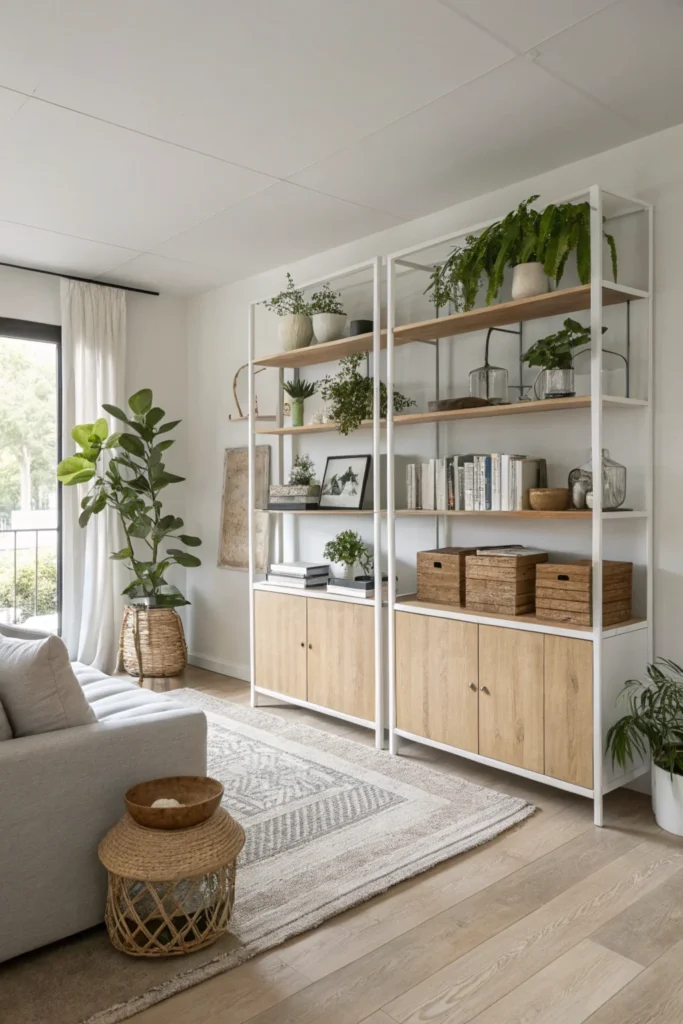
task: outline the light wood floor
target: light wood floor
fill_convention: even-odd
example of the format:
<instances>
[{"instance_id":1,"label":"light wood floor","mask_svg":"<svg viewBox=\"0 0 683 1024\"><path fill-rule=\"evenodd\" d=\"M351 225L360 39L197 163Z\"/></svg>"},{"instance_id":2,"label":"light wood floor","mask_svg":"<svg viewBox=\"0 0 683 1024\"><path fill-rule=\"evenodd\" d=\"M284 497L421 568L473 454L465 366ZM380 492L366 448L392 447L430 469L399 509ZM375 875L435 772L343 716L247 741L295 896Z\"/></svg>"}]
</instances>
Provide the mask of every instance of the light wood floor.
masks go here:
<instances>
[{"instance_id":1,"label":"light wood floor","mask_svg":"<svg viewBox=\"0 0 683 1024\"><path fill-rule=\"evenodd\" d=\"M393 1024L637 1024L680 1024L683 1020L683 842L655 828L648 798L623 790L606 798L606 828L593 827L591 806L586 800L425 748L405 744L401 754L531 801L540 809L531 819L484 846L454 859L229 972L182 993L134 1017L136 1024ZM184 684L239 703L249 701L246 683L190 668ZM274 712L367 743L373 739L367 731L290 706Z\"/></svg>"}]
</instances>

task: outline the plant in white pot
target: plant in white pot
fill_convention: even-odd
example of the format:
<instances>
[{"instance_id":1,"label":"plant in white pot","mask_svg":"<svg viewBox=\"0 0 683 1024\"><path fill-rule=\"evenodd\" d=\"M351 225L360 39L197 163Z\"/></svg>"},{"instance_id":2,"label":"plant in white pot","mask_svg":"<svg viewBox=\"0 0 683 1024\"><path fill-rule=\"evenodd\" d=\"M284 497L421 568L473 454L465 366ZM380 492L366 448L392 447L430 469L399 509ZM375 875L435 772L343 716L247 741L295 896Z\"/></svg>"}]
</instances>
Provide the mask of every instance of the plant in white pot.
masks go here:
<instances>
[{"instance_id":1,"label":"plant in white pot","mask_svg":"<svg viewBox=\"0 0 683 1024\"><path fill-rule=\"evenodd\" d=\"M683 669L669 659L657 659L647 670L648 681L628 680L620 697L628 701L629 711L608 730L606 745L615 762L624 770L634 761L650 756L652 767L652 796L655 818L660 827L678 836L683 836Z\"/></svg>"},{"instance_id":2,"label":"plant in white pot","mask_svg":"<svg viewBox=\"0 0 683 1024\"><path fill-rule=\"evenodd\" d=\"M344 530L325 546L323 557L333 563L333 567L336 571L334 575L347 579L353 579L356 565L360 567L364 576L368 576L372 565L372 557L369 549L357 532L350 530Z\"/></svg>"},{"instance_id":3,"label":"plant in white pot","mask_svg":"<svg viewBox=\"0 0 683 1024\"><path fill-rule=\"evenodd\" d=\"M285 351L290 351L310 345L313 332L310 315L310 307L304 298L303 292L296 288L292 275L287 273L287 287L282 291L264 304L268 310L275 313L281 318L278 328L279 337Z\"/></svg>"},{"instance_id":4,"label":"plant in white pot","mask_svg":"<svg viewBox=\"0 0 683 1024\"><path fill-rule=\"evenodd\" d=\"M333 291L328 281L322 288L311 296L310 309L312 316L313 331L317 342L324 343L336 340L342 337L346 324L347 316L342 305L340 293Z\"/></svg>"}]
</instances>

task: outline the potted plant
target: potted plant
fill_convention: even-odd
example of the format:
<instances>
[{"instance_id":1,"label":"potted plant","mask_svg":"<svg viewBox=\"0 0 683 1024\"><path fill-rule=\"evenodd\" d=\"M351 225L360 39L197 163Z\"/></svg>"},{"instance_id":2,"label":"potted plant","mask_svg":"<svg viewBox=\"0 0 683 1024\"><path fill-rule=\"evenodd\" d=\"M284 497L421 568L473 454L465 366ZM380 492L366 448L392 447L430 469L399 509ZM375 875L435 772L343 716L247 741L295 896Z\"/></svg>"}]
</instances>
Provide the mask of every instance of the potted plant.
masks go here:
<instances>
[{"instance_id":1,"label":"potted plant","mask_svg":"<svg viewBox=\"0 0 683 1024\"><path fill-rule=\"evenodd\" d=\"M287 393L291 400L291 423L292 427L302 427L304 424L304 401L315 393L318 386L317 382L309 382L303 379L288 381L283 383L283 390Z\"/></svg>"},{"instance_id":2,"label":"potted plant","mask_svg":"<svg viewBox=\"0 0 683 1024\"><path fill-rule=\"evenodd\" d=\"M302 454L295 457L290 473L288 484L271 484L269 491L271 498L279 498L290 497L314 499L320 496L320 484L315 484L315 468L312 460L307 454Z\"/></svg>"},{"instance_id":3,"label":"potted plant","mask_svg":"<svg viewBox=\"0 0 683 1024\"><path fill-rule=\"evenodd\" d=\"M292 275L288 272L286 276L287 280L287 287L282 291L264 304L268 310L277 314L281 319L278 329L279 337L285 351L306 347L310 344L313 332L310 316L310 308L304 299L303 292L296 288Z\"/></svg>"},{"instance_id":4,"label":"potted plant","mask_svg":"<svg viewBox=\"0 0 683 1024\"><path fill-rule=\"evenodd\" d=\"M355 566L359 565L365 577L369 575L372 564L372 557L369 549L357 532L350 530L345 530L338 534L334 539L326 544L323 554L324 558L329 559L336 571L332 574L347 579L353 579Z\"/></svg>"},{"instance_id":5,"label":"potted plant","mask_svg":"<svg viewBox=\"0 0 683 1024\"><path fill-rule=\"evenodd\" d=\"M328 281L322 288L311 296L310 309L314 334L318 344L336 340L342 337L346 323L347 317L342 304L340 293L333 291Z\"/></svg>"},{"instance_id":6,"label":"potted plant","mask_svg":"<svg viewBox=\"0 0 683 1024\"><path fill-rule=\"evenodd\" d=\"M320 393L326 404L328 417L338 423L338 431L345 435L359 427L363 420L371 419L373 414L373 378L359 373L359 367L364 358L360 353L340 359L340 371L334 376L326 376L320 384ZM416 403L395 389L393 397L394 412L399 413ZM380 416L387 417L387 391L385 383L380 383Z\"/></svg>"},{"instance_id":7,"label":"potted plant","mask_svg":"<svg viewBox=\"0 0 683 1024\"><path fill-rule=\"evenodd\" d=\"M568 317L559 331L538 340L526 352L522 358L530 365L542 368L543 377L542 391L544 398L569 397L575 395L573 360L574 349L591 343L591 330Z\"/></svg>"},{"instance_id":8,"label":"potted plant","mask_svg":"<svg viewBox=\"0 0 683 1024\"><path fill-rule=\"evenodd\" d=\"M73 427L72 436L81 450L60 462L57 471L58 480L67 487L92 482L92 486L81 502L80 527L86 527L90 519L108 507L116 512L126 538L126 546L111 554L110 558L123 561L134 577L122 592L136 607L126 609L122 626L121 645L124 666L130 675L147 676L177 675L186 667L186 649L182 624L174 608L189 603L176 586L166 582L166 571L175 564L188 568L199 566L201 560L183 548L201 545L199 538L182 533L183 520L171 514L162 514L161 492L168 486L185 479L166 470L162 455L175 441L167 436L181 421L164 421L165 411L153 405L153 391L145 388L128 398L129 414L112 405L103 405L104 410L131 429L111 435L105 418ZM185 546L166 546L171 542Z\"/></svg>"},{"instance_id":9,"label":"potted plant","mask_svg":"<svg viewBox=\"0 0 683 1024\"><path fill-rule=\"evenodd\" d=\"M652 767L652 796L655 818L660 827L678 836L683 836L683 669L671 660L659 659L647 668L648 683L637 680L627 680L621 696L628 701L629 713L617 721L608 731L606 741L607 751L611 752L613 764L617 762L624 771L637 758L646 758L649 751Z\"/></svg>"}]
</instances>

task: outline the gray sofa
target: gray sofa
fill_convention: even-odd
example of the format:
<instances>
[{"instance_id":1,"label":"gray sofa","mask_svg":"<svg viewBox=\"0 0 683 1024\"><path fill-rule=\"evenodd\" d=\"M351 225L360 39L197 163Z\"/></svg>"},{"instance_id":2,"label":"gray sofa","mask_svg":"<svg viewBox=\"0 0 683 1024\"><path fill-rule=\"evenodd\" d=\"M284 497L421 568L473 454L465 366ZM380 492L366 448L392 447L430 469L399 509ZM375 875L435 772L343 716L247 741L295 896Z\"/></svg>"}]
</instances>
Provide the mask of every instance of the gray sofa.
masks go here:
<instances>
[{"instance_id":1,"label":"gray sofa","mask_svg":"<svg viewBox=\"0 0 683 1024\"><path fill-rule=\"evenodd\" d=\"M97 858L97 844L124 811L123 794L128 787L141 780L169 775L206 774L206 718L202 712L187 707L167 696L142 689L126 678L114 678L76 662L73 667L98 722L0 742L0 962L102 922L106 890L106 875Z\"/></svg>"}]
</instances>

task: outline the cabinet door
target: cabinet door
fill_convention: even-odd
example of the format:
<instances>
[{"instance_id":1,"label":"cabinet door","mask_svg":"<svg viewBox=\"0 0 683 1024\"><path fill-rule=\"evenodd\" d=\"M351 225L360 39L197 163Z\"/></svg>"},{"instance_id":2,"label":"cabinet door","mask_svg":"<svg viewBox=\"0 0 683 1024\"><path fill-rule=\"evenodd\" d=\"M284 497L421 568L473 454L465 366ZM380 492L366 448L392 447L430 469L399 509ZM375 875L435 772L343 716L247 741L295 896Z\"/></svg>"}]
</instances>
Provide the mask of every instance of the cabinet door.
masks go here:
<instances>
[{"instance_id":1,"label":"cabinet door","mask_svg":"<svg viewBox=\"0 0 683 1024\"><path fill-rule=\"evenodd\" d=\"M592 642L546 634L544 660L545 740L545 773L550 776L588 788L593 787L593 697Z\"/></svg>"},{"instance_id":2,"label":"cabinet door","mask_svg":"<svg viewBox=\"0 0 683 1024\"><path fill-rule=\"evenodd\" d=\"M255 591L255 681L257 685L279 693L305 700L307 696L307 661L306 636L307 598Z\"/></svg>"},{"instance_id":3,"label":"cabinet door","mask_svg":"<svg viewBox=\"0 0 683 1024\"><path fill-rule=\"evenodd\" d=\"M476 624L405 612L396 612L396 711L398 728L407 732L476 753L478 748L478 628Z\"/></svg>"},{"instance_id":4,"label":"cabinet door","mask_svg":"<svg viewBox=\"0 0 683 1024\"><path fill-rule=\"evenodd\" d=\"M336 710L355 717L372 721L375 717L374 645L374 607L335 601L307 598L308 608L308 699L311 703Z\"/></svg>"},{"instance_id":5,"label":"cabinet door","mask_svg":"<svg viewBox=\"0 0 683 1024\"><path fill-rule=\"evenodd\" d=\"M482 755L540 773L544 771L544 716L543 666L544 634L502 627L479 626L479 751Z\"/></svg>"}]
</instances>

